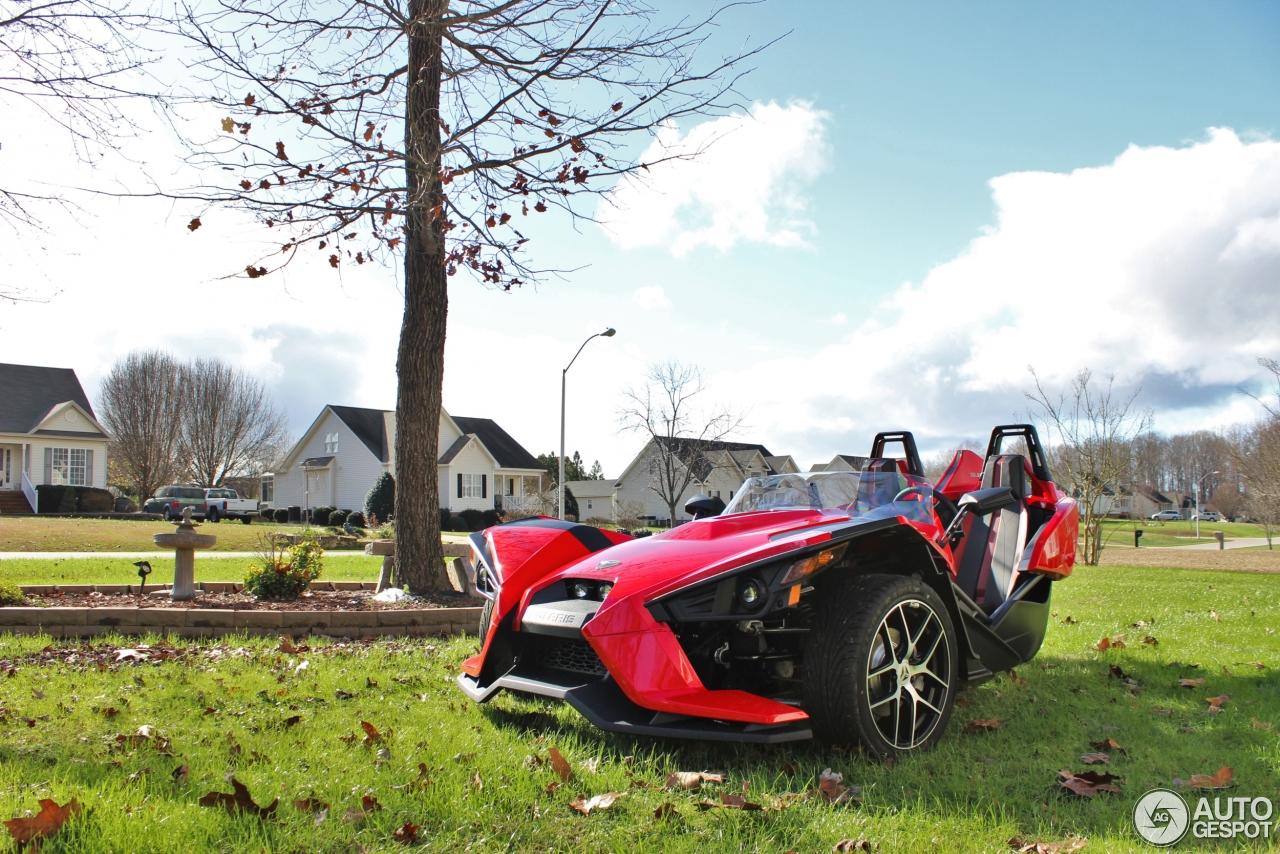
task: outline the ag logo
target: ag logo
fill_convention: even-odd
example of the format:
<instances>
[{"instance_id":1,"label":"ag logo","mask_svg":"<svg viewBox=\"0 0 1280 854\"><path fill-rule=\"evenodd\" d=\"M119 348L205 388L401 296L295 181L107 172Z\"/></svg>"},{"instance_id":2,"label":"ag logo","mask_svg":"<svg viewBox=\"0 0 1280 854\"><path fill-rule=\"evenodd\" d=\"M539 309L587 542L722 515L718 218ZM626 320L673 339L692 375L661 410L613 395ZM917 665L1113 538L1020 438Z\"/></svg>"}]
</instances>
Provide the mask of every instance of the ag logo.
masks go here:
<instances>
[{"instance_id":1,"label":"ag logo","mask_svg":"<svg viewBox=\"0 0 1280 854\"><path fill-rule=\"evenodd\" d=\"M1135 829L1143 839L1153 845L1162 847L1171 846L1179 842L1187 832L1190 822L1189 810L1181 795L1166 789L1155 789L1146 793L1136 803L1133 814Z\"/></svg>"}]
</instances>

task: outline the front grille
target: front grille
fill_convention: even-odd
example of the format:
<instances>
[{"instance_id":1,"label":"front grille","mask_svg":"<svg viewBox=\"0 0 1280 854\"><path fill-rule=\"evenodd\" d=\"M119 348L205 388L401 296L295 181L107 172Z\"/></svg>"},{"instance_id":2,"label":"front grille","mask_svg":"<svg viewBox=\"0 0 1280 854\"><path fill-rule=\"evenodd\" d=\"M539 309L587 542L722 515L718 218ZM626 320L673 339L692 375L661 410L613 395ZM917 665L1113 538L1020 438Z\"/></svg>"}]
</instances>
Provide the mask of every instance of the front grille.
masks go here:
<instances>
[{"instance_id":1,"label":"front grille","mask_svg":"<svg viewBox=\"0 0 1280 854\"><path fill-rule=\"evenodd\" d=\"M607 671L597 654L587 641L574 639L546 637L540 638L539 663L543 666L554 669L596 675L605 675Z\"/></svg>"}]
</instances>

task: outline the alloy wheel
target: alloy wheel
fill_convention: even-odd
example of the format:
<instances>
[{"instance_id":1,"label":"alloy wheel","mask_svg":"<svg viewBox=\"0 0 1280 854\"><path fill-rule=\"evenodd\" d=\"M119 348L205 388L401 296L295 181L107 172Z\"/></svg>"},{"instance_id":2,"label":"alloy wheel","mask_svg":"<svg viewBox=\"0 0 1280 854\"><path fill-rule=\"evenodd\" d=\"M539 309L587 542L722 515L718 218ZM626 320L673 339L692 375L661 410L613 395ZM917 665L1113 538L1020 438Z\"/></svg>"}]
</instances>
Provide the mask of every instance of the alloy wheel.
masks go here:
<instances>
[{"instance_id":1,"label":"alloy wheel","mask_svg":"<svg viewBox=\"0 0 1280 854\"><path fill-rule=\"evenodd\" d=\"M867 699L877 727L884 739L897 750L909 750L926 741L944 716L951 677L951 653L944 625L930 605L916 598L897 603L881 621L869 654L866 671Z\"/></svg>"}]
</instances>

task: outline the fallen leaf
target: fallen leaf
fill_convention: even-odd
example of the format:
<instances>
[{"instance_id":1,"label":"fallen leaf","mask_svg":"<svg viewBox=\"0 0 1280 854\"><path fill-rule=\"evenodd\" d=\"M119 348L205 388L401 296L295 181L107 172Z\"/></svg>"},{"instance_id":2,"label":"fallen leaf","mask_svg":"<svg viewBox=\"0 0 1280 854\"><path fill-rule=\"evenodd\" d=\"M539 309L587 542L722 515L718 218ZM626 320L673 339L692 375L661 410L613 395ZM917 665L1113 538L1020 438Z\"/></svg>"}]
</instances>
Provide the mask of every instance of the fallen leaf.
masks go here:
<instances>
[{"instance_id":1,"label":"fallen leaf","mask_svg":"<svg viewBox=\"0 0 1280 854\"><path fill-rule=\"evenodd\" d=\"M181 765L172 772L171 775L176 784L181 784L186 782L190 771L189 766L185 765Z\"/></svg>"},{"instance_id":2,"label":"fallen leaf","mask_svg":"<svg viewBox=\"0 0 1280 854\"><path fill-rule=\"evenodd\" d=\"M837 842L832 851L834 852L872 851L872 844L867 840L863 838L855 839L844 839Z\"/></svg>"},{"instance_id":3,"label":"fallen leaf","mask_svg":"<svg viewBox=\"0 0 1280 854\"><path fill-rule=\"evenodd\" d=\"M118 713L118 710L113 707L107 707L109 708L102 709L101 713L104 717L109 718L115 717Z\"/></svg>"},{"instance_id":4,"label":"fallen leaf","mask_svg":"<svg viewBox=\"0 0 1280 854\"><path fill-rule=\"evenodd\" d=\"M1008 841L1009 846L1018 854L1068 854L1082 850L1088 845L1088 839L1080 837L1070 837L1062 842L1049 843L1038 841L1028 842L1016 836Z\"/></svg>"},{"instance_id":5,"label":"fallen leaf","mask_svg":"<svg viewBox=\"0 0 1280 854\"><path fill-rule=\"evenodd\" d=\"M829 805L858 802L861 788L856 786L847 787L842 784L843 775L827 767L819 774L818 789L819 793L825 803Z\"/></svg>"},{"instance_id":6,"label":"fallen leaf","mask_svg":"<svg viewBox=\"0 0 1280 854\"><path fill-rule=\"evenodd\" d=\"M1108 738L1101 741L1090 742L1090 746L1099 751L1113 751L1128 754L1114 739Z\"/></svg>"},{"instance_id":7,"label":"fallen leaf","mask_svg":"<svg viewBox=\"0 0 1280 854\"><path fill-rule=\"evenodd\" d=\"M297 725L301 720L301 715L294 715L287 718L283 720L283 726L287 727L291 727Z\"/></svg>"},{"instance_id":8,"label":"fallen leaf","mask_svg":"<svg viewBox=\"0 0 1280 854\"><path fill-rule=\"evenodd\" d=\"M678 810L671 802L665 802L654 810L654 817L659 820L668 819L678 815Z\"/></svg>"},{"instance_id":9,"label":"fallen leaf","mask_svg":"<svg viewBox=\"0 0 1280 854\"><path fill-rule=\"evenodd\" d=\"M1225 675L1229 677L1233 677L1232 673L1226 665L1222 665L1222 669Z\"/></svg>"},{"instance_id":10,"label":"fallen leaf","mask_svg":"<svg viewBox=\"0 0 1280 854\"><path fill-rule=\"evenodd\" d=\"M589 815L591 811L608 809L616 802L618 798L623 797L626 793L614 792L609 792L587 799L582 794L570 802L569 806L584 815Z\"/></svg>"},{"instance_id":11,"label":"fallen leaf","mask_svg":"<svg viewBox=\"0 0 1280 854\"><path fill-rule=\"evenodd\" d=\"M1230 767L1224 766L1212 775L1192 775L1189 782L1192 788L1205 789L1224 789L1232 786L1233 771Z\"/></svg>"},{"instance_id":12,"label":"fallen leaf","mask_svg":"<svg viewBox=\"0 0 1280 854\"><path fill-rule=\"evenodd\" d=\"M971 701L961 698L957 698L954 702L954 706L964 708L968 708L974 705Z\"/></svg>"},{"instance_id":13,"label":"fallen leaf","mask_svg":"<svg viewBox=\"0 0 1280 854\"><path fill-rule=\"evenodd\" d=\"M1092 797L1101 792L1107 792L1120 793L1120 788L1113 782L1121 778L1107 772L1088 771L1077 774L1067 771L1060 771L1060 786L1077 795L1084 797Z\"/></svg>"},{"instance_id":14,"label":"fallen leaf","mask_svg":"<svg viewBox=\"0 0 1280 854\"><path fill-rule=\"evenodd\" d=\"M274 813L278 805L279 798L274 799L268 807L261 807L253 801L248 789L233 777L229 780L234 790L233 794L211 791L197 801L201 806L210 807L220 806L231 812L239 811L262 817L269 817Z\"/></svg>"},{"instance_id":15,"label":"fallen leaf","mask_svg":"<svg viewBox=\"0 0 1280 854\"><path fill-rule=\"evenodd\" d=\"M985 732L992 732L1005 726L1005 721L997 719L978 719L967 722L964 726L965 731L974 734Z\"/></svg>"},{"instance_id":16,"label":"fallen leaf","mask_svg":"<svg viewBox=\"0 0 1280 854\"><path fill-rule=\"evenodd\" d=\"M1112 649L1122 649L1126 648L1126 644L1120 639L1120 635L1114 640L1108 637L1103 637L1095 647L1095 650L1102 652Z\"/></svg>"},{"instance_id":17,"label":"fallen leaf","mask_svg":"<svg viewBox=\"0 0 1280 854\"><path fill-rule=\"evenodd\" d=\"M32 689L33 698L38 700L45 699L45 694L41 691L37 689Z\"/></svg>"},{"instance_id":18,"label":"fallen leaf","mask_svg":"<svg viewBox=\"0 0 1280 854\"><path fill-rule=\"evenodd\" d=\"M297 809L306 812L314 813L329 809L329 805L312 796L304 799L293 800L293 806Z\"/></svg>"},{"instance_id":19,"label":"fallen leaf","mask_svg":"<svg viewBox=\"0 0 1280 854\"><path fill-rule=\"evenodd\" d=\"M1120 666L1113 664L1109 665L1109 672L1112 677L1123 680L1130 679L1129 675L1124 672Z\"/></svg>"},{"instance_id":20,"label":"fallen leaf","mask_svg":"<svg viewBox=\"0 0 1280 854\"><path fill-rule=\"evenodd\" d=\"M1218 613L1214 610L1210 610L1209 615L1216 621L1220 621Z\"/></svg>"},{"instance_id":21,"label":"fallen leaf","mask_svg":"<svg viewBox=\"0 0 1280 854\"><path fill-rule=\"evenodd\" d=\"M481 774L478 772L470 779L470 784L474 786L478 790L483 790L483 782Z\"/></svg>"},{"instance_id":22,"label":"fallen leaf","mask_svg":"<svg viewBox=\"0 0 1280 854\"><path fill-rule=\"evenodd\" d=\"M364 820L366 814L361 809L351 808L344 812L343 817L344 823L356 823Z\"/></svg>"},{"instance_id":23,"label":"fallen leaf","mask_svg":"<svg viewBox=\"0 0 1280 854\"><path fill-rule=\"evenodd\" d=\"M131 782L136 781L152 773L149 768L143 768L127 776L127 780Z\"/></svg>"},{"instance_id":24,"label":"fallen leaf","mask_svg":"<svg viewBox=\"0 0 1280 854\"><path fill-rule=\"evenodd\" d=\"M563 756L557 748L551 747L548 753L550 763L553 769L558 775L562 783L567 782L572 778L573 772L569 763Z\"/></svg>"},{"instance_id":25,"label":"fallen leaf","mask_svg":"<svg viewBox=\"0 0 1280 854\"><path fill-rule=\"evenodd\" d=\"M1167 716L1172 714L1172 710L1165 708L1160 707L1156 707L1152 710L1157 714Z\"/></svg>"},{"instance_id":26,"label":"fallen leaf","mask_svg":"<svg viewBox=\"0 0 1280 854\"><path fill-rule=\"evenodd\" d=\"M716 783L723 783L723 775L703 772L671 772L666 779L666 787L671 788L680 788L688 790L698 790L703 782Z\"/></svg>"},{"instance_id":27,"label":"fallen leaf","mask_svg":"<svg viewBox=\"0 0 1280 854\"><path fill-rule=\"evenodd\" d=\"M1142 627L1146 627L1151 624L1146 621L1140 620L1131 624L1131 627L1138 628Z\"/></svg>"},{"instance_id":28,"label":"fallen leaf","mask_svg":"<svg viewBox=\"0 0 1280 854\"><path fill-rule=\"evenodd\" d=\"M781 772L788 777L793 777L800 772L799 766L789 762L782 764Z\"/></svg>"},{"instance_id":29,"label":"fallen leaf","mask_svg":"<svg viewBox=\"0 0 1280 854\"><path fill-rule=\"evenodd\" d=\"M382 741L385 736L378 731L376 727L367 721L362 721L361 726L366 735L362 743L369 745ZM388 734L391 732L388 729Z\"/></svg>"},{"instance_id":30,"label":"fallen leaf","mask_svg":"<svg viewBox=\"0 0 1280 854\"><path fill-rule=\"evenodd\" d=\"M1011 682L1017 686L1023 686L1026 684L1026 680L1018 676L1015 671L1011 669L1008 673Z\"/></svg>"},{"instance_id":31,"label":"fallen leaf","mask_svg":"<svg viewBox=\"0 0 1280 854\"><path fill-rule=\"evenodd\" d=\"M1206 698L1206 700L1212 709L1219 709L1221 706L1229 701L1230 697L1229 695L1222 695L1220 696Z\"/></svg>"},{"instance_id":32,"label":"fallen leaf","mask_svg":"<svg viewBox=\"0 0 1280 854\"><path fill-rule=\"evenodd\" d=\"M376 799L376 797L366 795L361 798L362 808L365 813L370 813L383 810L383 808Z\"/></svg>"},{"instance_id":33,"label":"fallen leaf","mask_svg":"<svg viewBox=\"0 0 1280 854\"><path fill-rule=\"evenodd\" d=\"M1158 641L1155 637L1151 636L1147 636L1143 639L1142 643L1147 645L1158 646Z\"/></svg>"},{"instance_id":34,"label":"fallen leaf","mask_svg":"<svg viewBox=\"0 0 1280 854\"><path fill-rule=\"evenodd\" d=\"M52 835L69 819L81 813L81 807L76 799L72 798L69 802L61 807L52 799L39 799L41 810L36 816L19 817L3 822L11 836L19 846L23 845L35 839Z\"/></svg>"},{"instance_id":35,"label":"fallen leaf","mask_svg":"<svg viewBox=\"0 0 1280 854\"><path fill-rule=\"evenodd\" d=\"M1251 727L1262 730L1268 730L1272 728L1270 723L1258 720L1257 718L1251 718Z\"/></svg>"},{"instance_id":36,"label":"fallen leaf","mask_svg":"<svg viewBox=\"0 0 1280 854\"><path fill-rule=\"evenodd\" d=\"M1179 679L1178 687L1193 689L1201 685L1205 684L1205 678L1187 679Z\"/></svg>"},{"instance_id":37,"label":"fallen leaf","mask_svg":"<svg viewBox=\"0 0 1280 854\"><path fill-rule=\"evenodd\" d=\"M1070 625L1071 624L1078 624L1079 621L1073 618L1073 617L1069 615L1064 619L1063 618L1062 623Z\"/></svg>"},{"instance_id":38,"label":"fallen leaf","mask_svg":"<svg viewBox=\"0 0 1280 854\"><path fill-rule=\"evenodd\" d=\"M406 823L393 833L393 838L405 845L413 844L417 842L416 834L420 827L411 823Z\"/></svg>"},{"instance_id":39,"label":"fallen leaf","mask_svg":"<svg viewBox=\"0 0 1280 854\"><path fill-rule=\"evenodd\" d=\"M1087 753L1080 756L1080 761L1086 765L1109 764L1110 758L1108 754L1101 752Z\"/></svg>"},{"instance_id":40,"label":"fallen leaf","mask_svg":"<svg viewBox=\"0 0 1280 854\"><path fill-rule=\"evenodd\" d=\"M335 689L335 698L339 700L347 700L352 699L354 695L345 691L341 689Z\"/></svg>"}]
</instances>

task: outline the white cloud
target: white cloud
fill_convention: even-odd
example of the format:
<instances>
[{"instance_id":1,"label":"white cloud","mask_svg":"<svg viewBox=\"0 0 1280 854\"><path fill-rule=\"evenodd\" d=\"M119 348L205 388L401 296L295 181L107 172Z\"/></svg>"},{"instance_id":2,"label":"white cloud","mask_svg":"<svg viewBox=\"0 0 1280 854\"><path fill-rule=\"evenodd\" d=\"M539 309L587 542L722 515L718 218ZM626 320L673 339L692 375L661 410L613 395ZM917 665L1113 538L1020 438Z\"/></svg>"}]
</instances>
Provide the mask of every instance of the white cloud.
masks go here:
<instances>
[{"instance_id":1,"label":"white cloud","mask_svg":"<svg viewBox=\"0 0 1280 854\"><path fill-rule=\"evenodd\" d=\"M633 294L632 299L634 303L644 310L648 310L656 308L669 307L671 304L662 286L648 286L637 289Z\"/></svg>"},{"instance_id":2,"label":"white cloud","mask_svg":"<svg viewBox=\"0 0 1280 854\"><path fill-rule=\"evenodd\" d=\"M1155 409L1163 430L1219 424L1248 414L1234 387L1257 376L1257 356L1280 356L1280 141L1245 142L1230 130L1216 129L1202 142L1180 148L1132 146L1109 165L1062 174L1013 172L991 181L999 219L956 258L892 292L843 339L810 358L779 358L715 378L735 399L753 401L753 422L769 442L790 453L862 452L877 429L909 428L941 445L952 438L986 433L992 424L1024 410L1029 364L1050 384L1061 384L1082 367L1117 375L1118 383L1142 387L1141 404Z\"/></svg>"},{"instance_id":3,"label":"white cloud","mask_svg":"<svg viewBox=\"0 0 1280 854\"><path fill-rule=\"evenodd\" d=\"M623 180L596 213L613 242L626 249L667 244L677 258L704 244L724 252L742 240L787 247L804 246L815 227L806 218L802 185L816 177L826 165L825 132L828 114L802 101L780 106L774 103L753 104L749 115L735 114L700 123L683 136L676 127L663 128L644 155L646 160L693 155L656 164L648 172Z\"/></svg>"}]
</instances>

